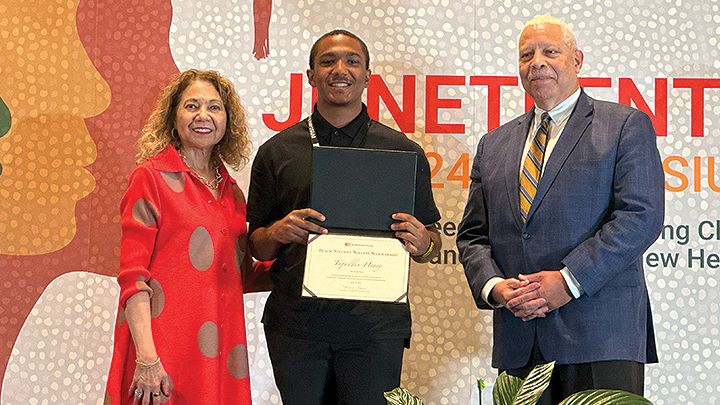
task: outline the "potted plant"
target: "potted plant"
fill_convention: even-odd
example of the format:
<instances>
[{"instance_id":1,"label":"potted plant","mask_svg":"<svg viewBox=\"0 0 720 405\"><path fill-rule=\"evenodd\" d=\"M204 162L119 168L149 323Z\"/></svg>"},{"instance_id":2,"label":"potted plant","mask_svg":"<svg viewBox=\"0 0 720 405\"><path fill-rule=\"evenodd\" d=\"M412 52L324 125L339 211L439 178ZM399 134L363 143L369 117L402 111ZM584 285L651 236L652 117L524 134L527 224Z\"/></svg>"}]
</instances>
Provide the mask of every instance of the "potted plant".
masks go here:
<instances>
[{"instance_id":1,"label":"potted plant","mask_svg":"<svg viewBox=\"0 0 720 405\"><path fill-rule=\"evenodd\" d=\"M504 372L499 375L493 390L493 405L535 405L544 391L548 387L555 363L555 362L535 366L525 380L509 375ZM595 389L579 392L571 395L562 401L559 405L653 405L650 401L638 395L618 390ZM391 391L384 393L388 405L423 405L423 401L403 388L399 387ZM478 388L481 392L485 385L484 380L478 379Z\"/></svg>"}]
</instances>

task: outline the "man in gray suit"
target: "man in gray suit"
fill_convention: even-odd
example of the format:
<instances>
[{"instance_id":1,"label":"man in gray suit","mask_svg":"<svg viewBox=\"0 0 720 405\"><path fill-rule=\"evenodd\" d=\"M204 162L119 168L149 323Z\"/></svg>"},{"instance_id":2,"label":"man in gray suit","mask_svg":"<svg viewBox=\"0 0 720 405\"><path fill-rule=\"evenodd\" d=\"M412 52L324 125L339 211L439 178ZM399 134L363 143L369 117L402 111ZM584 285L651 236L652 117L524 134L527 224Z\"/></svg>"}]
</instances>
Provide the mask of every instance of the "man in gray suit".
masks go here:
<instances>
[{"instance_id":1,"label":"man in gray suit","mask_svg":"<svg viewBox=\"0 0 720 405\"><path fill-rule=\"evenodd\" d=\"M476 304L481 308L494 309L493 366L522 378L537 364L556 361L553 378L540 403L557 403L572 393L593 388L621 389L643 395L645 363L657 362L651 313L641 257L661 232L664 216L664 183L662 166L649 116L628 106L591 99L580 87L577 76L584 62L570 27L554 17L539 16L527 23L519 39L519 70L523 86L536 102L533 109L481 138L471 171L472 185L456 242Z\"/></svg>"}]
</instances>

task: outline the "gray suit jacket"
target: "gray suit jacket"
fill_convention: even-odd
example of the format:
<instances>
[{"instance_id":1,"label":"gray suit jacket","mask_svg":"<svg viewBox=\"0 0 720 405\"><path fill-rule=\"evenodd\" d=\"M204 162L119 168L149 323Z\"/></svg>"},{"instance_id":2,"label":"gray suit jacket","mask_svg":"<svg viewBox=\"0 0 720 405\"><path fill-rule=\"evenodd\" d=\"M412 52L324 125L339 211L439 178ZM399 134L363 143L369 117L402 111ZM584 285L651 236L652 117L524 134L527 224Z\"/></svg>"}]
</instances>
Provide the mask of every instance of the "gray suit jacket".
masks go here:
<instances>
[{"instance_id":1,"label":"gray suit jacket","mask_svg":"<svg viewBox=\"0 0 720 405\"><path fill-rule=\"evenodd\" d=\"M489 279L496 276L506 278L546 270L559 270L565 265L585 290L585 294L541 319L524 322L504 308L494 310L493 366L503 369L523 367L528 361L536 334L542 355L561 364L572 364L610 360L632 360L640 362L657 362L652 321L641 256L661 233L664 217L664 174L650 117L638 110L619 104L594 100L582 92L565 128L546 164L526 223L522 223L519 204L519 171L523 148L533 117L533 110L487 134L480 140L471 173L472 180L468 200L457 238L461 261L478 307L490 309L480 296L481 289Z\"/></svg>"}]
</instances>

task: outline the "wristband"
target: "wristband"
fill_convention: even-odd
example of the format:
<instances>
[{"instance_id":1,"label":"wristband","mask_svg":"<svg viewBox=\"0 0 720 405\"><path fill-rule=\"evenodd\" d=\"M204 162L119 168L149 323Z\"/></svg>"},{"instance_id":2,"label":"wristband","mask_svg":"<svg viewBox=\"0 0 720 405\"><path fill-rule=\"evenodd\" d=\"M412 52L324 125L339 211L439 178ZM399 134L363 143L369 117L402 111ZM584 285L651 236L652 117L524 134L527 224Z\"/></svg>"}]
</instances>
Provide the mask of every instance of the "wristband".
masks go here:
<instances>
[{"instance_id":1,"label":"wristband","mask_svg":"<svg viewBox=\"0 0 720 405\"><path fill-rule=\"evenodd\" d=\"M434 243L431 237L430 239L430 243L427 249L423 254L419 255L414 255L414 257L418 258L423 259L429 256L431 253L434 247Z\"/></svg>"},{"instance_id":2,"label":"wristband","mask_svg":"<svg viewBox=\"0 0 720 405\"><path fill-rule=\"evenodd\" d=\"M158 355L158 358L154 361L151 363L144 363L140 361L137 359L135 359L136 365L142 368L146 368L144 369L150 368L156 365L160 362L160 358Z\"/></svg>"}]
</instances>

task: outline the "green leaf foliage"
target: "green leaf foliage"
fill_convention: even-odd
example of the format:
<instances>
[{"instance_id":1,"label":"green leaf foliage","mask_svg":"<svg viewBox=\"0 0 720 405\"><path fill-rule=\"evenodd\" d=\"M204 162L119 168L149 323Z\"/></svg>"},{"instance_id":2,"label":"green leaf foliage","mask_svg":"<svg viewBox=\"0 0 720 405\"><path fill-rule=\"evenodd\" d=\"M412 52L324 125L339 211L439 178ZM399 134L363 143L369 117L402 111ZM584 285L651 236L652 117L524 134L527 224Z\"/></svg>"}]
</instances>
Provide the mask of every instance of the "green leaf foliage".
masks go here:
<instances>
[{"instance_id":1,"label":"green leaf foliage","mask_svg":"<svg viewBox=\"0 0 720 405\"><path fill-rule=\"evenodd\" d=\"M0 97L0 137L6 134L9 130L11 126L11 114L7 106Z\"/></svg>"},{"instance_id":2,"label":"green leaf foliage","mask_svg":"<svg viewBox=\"0 0 720 405\"><path fill-rule=\"evenodd\" d=\"M503 372L498 376L493 389L493 405L513 405L516 397L523 383L522 379Z\"/></svg>"},{"instance_id":3,"label":"green leaf foliage","mask_svg":"<svg viewBox=\"0 0 720 405\"><path fill-rule=\"evenodd\" d=\"M0 97L0 138L6 134L10 130L11 124L11 114L7 106ZM3 168L2 164L0 164L0 174L2 174Z\"/></svg>"},{"instance_id":4,"label":"green leaf foliage","mask_svg":"<svg viewBox=\"0 0 720 405\"><path fill-rule=\"evenodd\" d=\"M595 389L580 392L572 395L563 400L559 405L652 405L652 402L638 395L624 391L614 390Z\"/></svg>"},{"instance_id":5,"label":"green leaf foliage","mask_svg":"<svg viewBox=\"0 0 720 405\"><path fill-rule=\"evenodd\" d=\"M509 375L504 372L497 379L493 393L493 399L494 405L535 405L542 394L549 384L552 373L554 368L555 362L551 362L546 364L535 366L525 380Z\"/></svg>"},{"instance_id":6,"label":"green leaf foliage","mask_svg":"<svg viewBox=\"0 0 720 405\"><path fill-rule=\"evenodd\" d=\"M388 405L424 405L421 399L412 394L406 389L401 387L397 387L391 391L383 393Z\"/></svg>"},{"instance_id":7,"label":"green leaf foliage","mask_svg":"<svg viewBox=\"0 0 720 405\"><path fill-rule=\"evenodd\" d=\"M525 380L515 400L514 405L535 405L542 394L549 385L552 373L554 369L555 361L542 365L535 366Z\"/></svg>"}]
</instances>

